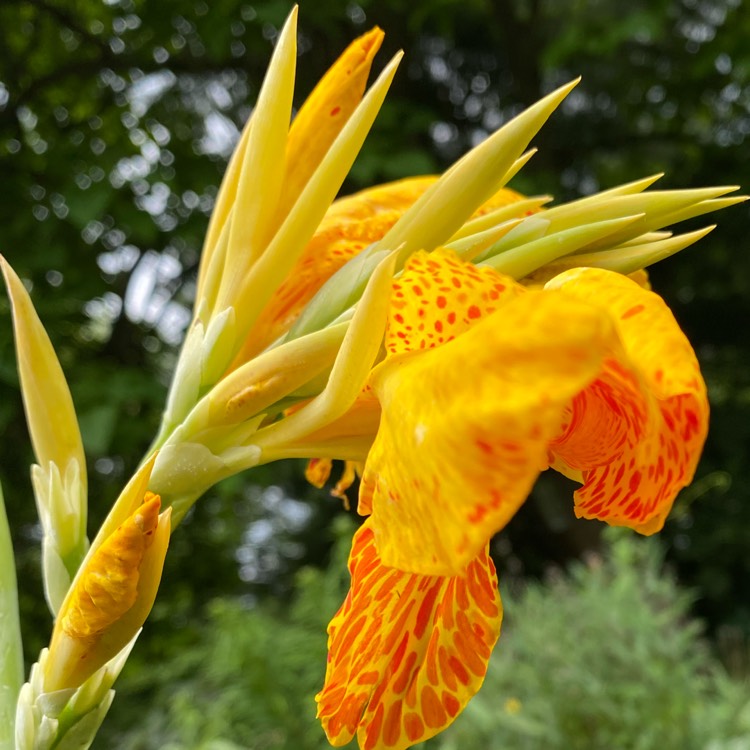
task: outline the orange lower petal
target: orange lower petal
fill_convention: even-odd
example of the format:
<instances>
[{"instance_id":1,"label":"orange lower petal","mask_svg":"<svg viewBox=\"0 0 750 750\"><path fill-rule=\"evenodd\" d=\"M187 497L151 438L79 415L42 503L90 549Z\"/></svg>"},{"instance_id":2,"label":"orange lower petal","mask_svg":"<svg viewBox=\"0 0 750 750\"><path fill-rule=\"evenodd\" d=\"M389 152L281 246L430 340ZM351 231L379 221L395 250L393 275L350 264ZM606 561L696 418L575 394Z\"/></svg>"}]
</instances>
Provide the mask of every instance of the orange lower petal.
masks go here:
<instances>
[{"instance_id":1,"label":"orange lower petal","mask_svg":"<svg viewBox=\"0 0 750 750\"><path fill-rule=\"evenodd\" d=\"M347 743L356 735L362 749L389 748L400 750L432 737L452 722L483 683L491 651L499 635L502 613L494 565L485 550L470 563L464 575L452 577L419 576L384 567L375 547L372 518L355 535L349 566L352 578L351 590L329 627L329 658L324 688L317 697L318 713L330 742L337 747Z\"/></svg>"},{"instance_id":2,"label":"orange lower petal","mask_svg":"<svg viewBox=\"0 0 750 750\"><path fill-rule=\"evenodd\" d=\"M597 269L577 269L561 275L550 283L565 294L604 309L615 321L621 344L619 355L608 359L598 378L574 400L568 412L566 428L551 448L568 466L583 473L584 486L575 493L576 515L604 520L613 525L625 525L647 534L660 530L679 490L692 480L707 432L708 406L706 391L693 350L662 299L619 274Z\"/></svg>"}]
</instances>

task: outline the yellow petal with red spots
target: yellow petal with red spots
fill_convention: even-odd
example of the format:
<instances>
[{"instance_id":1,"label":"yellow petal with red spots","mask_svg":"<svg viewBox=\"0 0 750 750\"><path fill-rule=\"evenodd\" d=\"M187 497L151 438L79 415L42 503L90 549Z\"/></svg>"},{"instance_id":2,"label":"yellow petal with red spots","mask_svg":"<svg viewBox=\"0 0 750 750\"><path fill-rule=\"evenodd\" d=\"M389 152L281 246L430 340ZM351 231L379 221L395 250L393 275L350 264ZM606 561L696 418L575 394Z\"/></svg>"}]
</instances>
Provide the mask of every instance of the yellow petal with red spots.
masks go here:
<instances>
[{"instance_id":1,"label":"yellow petal with red spots","mask_svg":"<svg viewBox=\"0 0 750 750\"><path fill-rule=\"evenodd\" d=\"M617 343L610 319L596 308L558 293L530 291L518 295L452 341L432 349L391 356L373 372L372 385L382 407L381 424L367 460L360 490L360 512L372 511L378 522L378 548L385 565L425 575L452 575L463 569L479 552L492 534L504 527L525 500L539 472L548 466L548 444L558 433L567 404L598 375L604 355Z\"/></svg>"},{"instance_id":2,"label":"yellow petal with red spots","mask_svg":"<svg viewBox=\"0 0 750 750\"><path fill-rule=\"evenodd\" d=\"M525 290L519 283L489 267L478 267L462 261L452 253L442 250L431 253L419 251L409 259L400 278L393 282L391 304L385 337L385 347L388 355L433 348L449 341L463 333Z\"/></svg>"},{"instance_id":3,"label":"yellow petal with red spots","mask_svg":"<svg viewBox=\"0 0 750 750\"><path fill-rule=\"evenodd\" d=\"M693 350L662 298L617 273L596 269L574 269L555 278L548 285L569 296L604 309L615 322L622 345L618 356L609 357L597 379L574 399L566 415L564 431L552 446L552 451L570 467L582 472L584 486L575 493L576 515L588 518L598 518L614 525L625 525L647 534L660 530L679 490L692 480L707 432L709 408L704 384Z\"/></svg>"},{"instance_id":4,"label":"yellow petal with red spots","mask_svg":"<svg viewBox=\"0 0 750 750\"><path fill-rule=\"evenodd\" d=\"M463 575L448 577L414 575L384 567L376 549L372 518L355 535L349 565L352 579L350 593L329 626L329 658L324 688L317 697L318 713L330 742L337 747L347 743L356 735L361 749L386 748L401 750L433 736L450 724L482 685L491 651L499 636L502 611L494 566L485 548L468 566Z\"/></svg>"}]
</instances>

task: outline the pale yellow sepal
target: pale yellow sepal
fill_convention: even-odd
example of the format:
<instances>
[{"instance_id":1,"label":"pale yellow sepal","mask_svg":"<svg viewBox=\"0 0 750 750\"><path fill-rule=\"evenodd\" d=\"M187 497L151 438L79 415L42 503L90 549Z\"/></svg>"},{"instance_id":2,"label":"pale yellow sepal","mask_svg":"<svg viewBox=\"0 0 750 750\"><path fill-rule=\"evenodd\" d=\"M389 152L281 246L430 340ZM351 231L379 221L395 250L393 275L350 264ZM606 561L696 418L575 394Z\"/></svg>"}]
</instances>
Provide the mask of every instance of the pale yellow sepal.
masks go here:
<instances>
[{"instance_id":1,"label":"pale yellow sepal","mask_svg":"<svg viewBox=\"0 0 750 750\"><path fill-rule=\"evenodd\" d=\"M544 212L544 218L550 222L550 233L572 228L584 224L640 214L644 215L642 220L633 224L616 241L623 242L636 236L715 209L709 202L734 189L729 186L686 190L655 191L632 194L613 195L611 191L606 191L583 200L552 207ZM591 246L591 250L599 248Z\"/></svg>"},{"instance_id":2,"label":"pale yellow sepal","mask_svg":"<svg viewBox=\"0 0 750 750\"><path fill-rule=\"evenodd\" d=\"M486 201L505 184L508 172L512 173L514 165L530 141L561 102L578 82L578 79L559 88L540 100L508 123L457 162L430 188L416 202L392 228L378 245L379 249L392 250L399 248L398 270L412 253L419 249L431 250L447 241L482 203Z\"/></svg>"},{"instance_id":3,"label":"pale yellow sepal","mask_svg":"<svg viewBox=\"0 0 750 750\"><path fill-rule=\"evenodd\" d=\"M543 206L553 200L551 196L544 195L525 198L499 208L468 221L451 237L451 243L456 241L499 225L509 220L535 213Z\"/></svg>"},{"instance_id":4,"label":"pale yellow sepal","mask_svg":"<svg viewBox=\"0 0 750 750\"><path fill-rule=\"evenodd\" d=\"M78 689L68 688L52 692L45 691L43 683L49 655L48 649L43 649L36 664L32 666L29 682L23 686L18 702L16 712L15 750L84 750L90 746L114 698L113 685L132 649L138 634L112 659L84 682Z\"/></svg>"},{"instance_id":5,"label":"pale yellow sepal","mask_svg":"<svg viewBox=\"0 0 750 750\"><path fill-rule=\"evenodd\" d=\"M38 465L45 467L54 462L63 473L71 460L76 461L79 467L81 485L86 498L86 465L80 432L71 396L61 367L48 336L36 313L29 295L21 281L5 259L0 255L0 262L12 307L18 369L29 431ZM85 521L85 503L81 510Z\"/></svg>"},{"instance_id":6,"label":"pale yellow sepal","mask_svg":"<svg viewBox=\"0 0 750 750\"><path fill-rule=\"evenodd\" d=\"M232 273L223 273L214 309L222 310L234 304L245 273L264 252L276 229L275 218L285 170L287 136L290 122L296 64L296 31L297 9L294 6L281 32L267 71L253 114L253 124L250 131L238 180L237 190L229 233L225 265Z\"/></svg>"},{"instance_id":7,"label":"pale yellow sepal","mask_svg":"<svg viewBox=\"0 0 750 750\"><path fill-rule=\"evenodd\" d=\"M369 90L332 145L263 255L246 276L236 309L238 320L238 330L248 330L299 257L334 199L365 139L383 102L402 56L399 52L385 68Z\"/></svg>"},{"instance_id":8,"label":"pale yellow sepal","mask_svg":"<svg viewBox=\"0 0 750 750\"><path fill-rule=\"evenodd\" d=\"M38 513L43 532L42 545L42 565L45 596L51 613L55 616L89 547L86 531L86 499L81 481L79 463L72 458L62 472L54 462L44 468L38 465L32 466L31 475Z\"/></svg>"},{"instance_id":9,"label":"pale yellow sepal","mask_svg":"<svg viewBox=\"0 0 750 750\"><path fill-rule=\"evenodd\" d=\"M445 249L452 251L463 260L470 261L475 257L485 251L522 222L521 218L506 221L498 226L494 226L479 232L464 237L460 239L454 240L445 245Z\"/></svg>"},{"instance_id":10,"label":"pale yellow sepal","mask_svg":"<svg viewBox=\"0 0 750 750\"><path fill-rule=\"evenodd\" d=\"M628 225L638 221L643 217L639 215L586 224L551 234L534 241L489 257L481 263L516 279L522 278L533 271L563 256L567 255L604 237L612 236Z\"/></svg>"},{"instance_id":11,"label":"pale yellow sepal","mask_svg":"<svg viewBox=\"0 0 750 750\"><path fill-rule=\"evenodd\" d=\"M258 432L253 441L264 453L264 460L273 460L273 450L294 442L340 417L352 406L365 384L380 349L385 328L390 300L389 290L396 260L397 253L393 252L381 262L370 279L361 300L357 306L334 364L325 390L308 404L282 420Z\"/></svg>"},{"instance_id":12,"label":"pale yellow sepal","mask_svg":"<svg viewBox=\"0 0 750 750\"><path fill-rule=\"evenodd\" d=\"M374 270L388 255L387 251L371 252L364 251L358 254L332 275L305 308L287 335L287 340L292 340L320 329L329 324L351 308L361 297Z\"/></svg>"},{"instance_id":13,"label":"pale yellow sepal","mask_svg":"<svg viewBox=\"0 0 750 750\"><path fill-rule=\"evenodd\" d=\"M310 334L270 349L232 372L213 389L195 411L195 415L198 419L204 405L207 411L204 427L238 423L259 413L311 380L332 365L347 331L348 323L342 323ZM192 413L188 423L194 418Z\"/></svg>"},{"instance_id":14,"label":"pale yellow sepal","mask_svg":"<svg viewBox=\"0 0 750 750\"><path fill-rule=\"evenodd\" d=\"M558 264L555 273L551 274L550 278L568 268L579 266L600 268L619 272L626 275L647 267L667 258L688 247L704 237L714 229L717 225L711 225L696 231L641 244L634 244L591 253L579 254L563 260Z\"/></svg>"}]
</instances>

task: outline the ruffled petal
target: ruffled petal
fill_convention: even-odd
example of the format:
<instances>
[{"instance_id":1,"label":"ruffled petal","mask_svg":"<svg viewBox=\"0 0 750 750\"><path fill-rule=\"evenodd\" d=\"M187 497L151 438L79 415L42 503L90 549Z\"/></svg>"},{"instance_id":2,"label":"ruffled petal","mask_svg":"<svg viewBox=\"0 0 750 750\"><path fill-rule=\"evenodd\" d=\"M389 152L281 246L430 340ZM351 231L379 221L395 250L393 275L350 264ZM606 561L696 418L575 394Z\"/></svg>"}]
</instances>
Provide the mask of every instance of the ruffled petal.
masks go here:
<instances>
[{"instance_id":1,"label":"ruffled petal","mask_svg":"<svg viewBox=\"0 0 750 750\"><path fill-rule=\"evenodd\" d=\"M486 548L469 565L464 575L452 577L419 576L384 567L374 544L373 518L368 520L355 536L349 564L352 580L350 593L329 626L329 658L324 688L317 697L318 713L330 742L337 747L347 743L356 735L362 749L385 748L400 750L432 737L450 724L482 685L491 651L499 635L502 613L495 570Z\"/></svg>"},{"instance_id":2,"label":"ruffled petal","mask_svg":"<svg viewBox=\"0 0 750 750\"><path fill-rule=\"evenodd\" d=\"M705 387L694 352L665 303L656 295L617 273L596 269L574 269L555 278L548 285L570 296L605 310L615 322L622 347L607 359L597 379L574 399L567 414L563 432L552 446L553 452L571 468L582 472L584 486L575 493L576 515L588 518L598 518L614 525L626 525L648 535L660 530L679 490L692 480L707 432L709 410Z\"/></svg>"},{"instance_id":3,"label":"ruffled petal","mask_svg":"<svg viewBox=\"0 0 750 750\"><path fill-rule=\"evenodd\" d=\"M374 370L371 383L383 409L380 426L365 466L360 492L360 512L372 511L377 519L379 553L387 566L426 575L454 575L479 553L490 536L505 525L526 498L539 472L548 466L548 443L558 434L566 406L600 371L604 355L617 343L611 321L596 308L558 293L530 291L520 294L455 339L433 349L392 356Z\"/></svg>"}]
</instances>

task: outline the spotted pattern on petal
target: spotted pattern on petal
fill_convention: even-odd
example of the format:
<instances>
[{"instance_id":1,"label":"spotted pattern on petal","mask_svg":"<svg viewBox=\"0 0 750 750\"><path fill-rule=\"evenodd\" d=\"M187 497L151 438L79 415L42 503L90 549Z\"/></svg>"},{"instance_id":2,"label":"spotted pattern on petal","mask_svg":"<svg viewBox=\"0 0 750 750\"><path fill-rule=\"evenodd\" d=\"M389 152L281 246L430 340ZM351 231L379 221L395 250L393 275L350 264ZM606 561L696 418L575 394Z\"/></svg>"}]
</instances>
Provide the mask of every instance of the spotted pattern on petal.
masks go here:
<instances>
[{"instance_id":1,"label":"spotted pattern on petal","mask_svg":"<svg viewBox=\"0 0 750 750\"><path fill-rule=\"evenodd\" d=\"M490 654L499 635L502 613L494 566L485 548L469 565L464 575L452 577L422 576L384 567L376 549L373 519L369 519L355 535L349 565L352 580L351 589L343 605L329 625L329 658L324 688L317 697L319 716L331 744L338 746L349 742L356 734L362 750L385 748L401 750L435 735L452 722L483 683Z\"/></svg>"},{"instance_id":2,"label":"spotted pattern on petal","mask_svg":"<svg viewBox=\"0 0 750 750\"><path fill-rule=\"evenodd\" d=\"M551 448L569 467L582 471L584 486L574 494L578 516L602 519L613 525L625 525L647 534L660 530L678 492L691 481L707 434L708 406L705 386L692 348L662 299L619 274L597 269L577 269L560 275L549 284L570 296L605 309L615 322L622 348L607 360L600 376L571 404L562 434Z\"/></svg>"},{"instance_id":3,"label":"spotted pattern on petal","mask_svg":"<svg viewBox=\"0 0 750 750\"><path fill-rule=\"evenodd\" d=\"M438 250L432 253L420 251L410 257L401 276L393 282L391 304L385 338L386 351L389 355L432 348L452 340L525 290L519 283L489 267L478 267L462 261L449 251Z\"/></svg>"},{"instance_id":4,"label":"spotted pattern on petal","mask_svg":"<svg viewBox=\"0 0 750 750\"><path fill-rule=\"evenodd\" d=\"M566 297L561 293L528 291L519 295L454 340L428 350L392 355L376 368L370 381L382 407L380 426L366 463L360 490L359 513L373 513L378 520L378 545L384 564L424 575L455 575L483 548L487 540L507 523L527 497L540 471L548 467L548 443L558 434L568 402L596 378L605 355L615 341L611 320L594 307Z\"/></svg>"}]
</instances>

